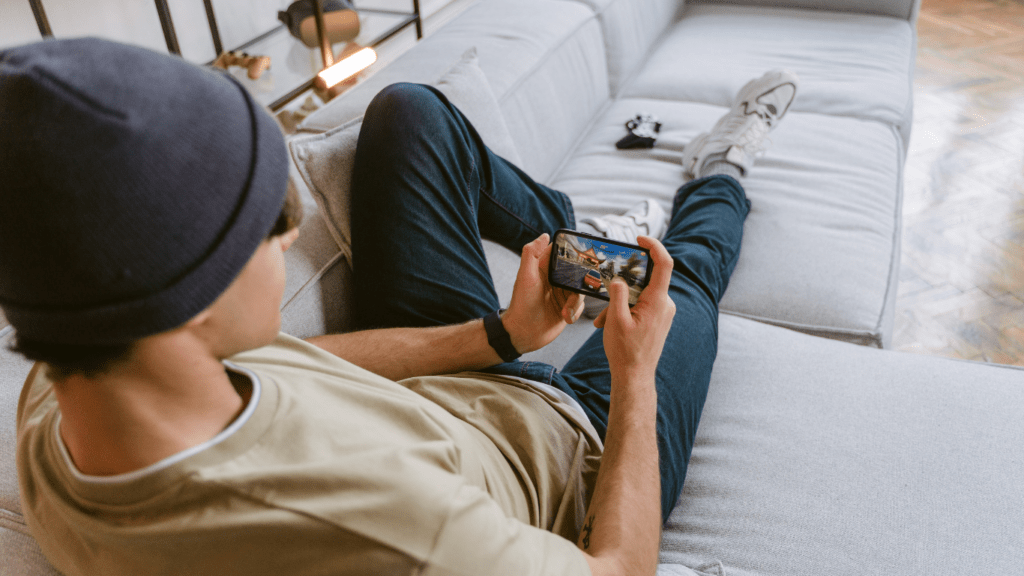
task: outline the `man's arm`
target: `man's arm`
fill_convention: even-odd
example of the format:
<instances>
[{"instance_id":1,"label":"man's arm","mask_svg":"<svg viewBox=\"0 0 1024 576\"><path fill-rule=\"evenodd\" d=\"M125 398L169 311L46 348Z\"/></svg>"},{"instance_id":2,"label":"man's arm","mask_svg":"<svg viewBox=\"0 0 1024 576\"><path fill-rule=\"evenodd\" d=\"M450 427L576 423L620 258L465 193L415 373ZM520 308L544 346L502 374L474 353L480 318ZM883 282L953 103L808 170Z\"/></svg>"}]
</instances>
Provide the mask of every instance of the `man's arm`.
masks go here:
<instances>
[{"instance_id":1,"label":"man's arm","mask_svg":"<svg viewBox=\"0 0 1024 576\"><path fill-rule=\"evenodd\" d=\"M627 305L628 287L622 279L615 279L610 288L611 305L595 320L595 325L604 328L604 345L611 369L611 395L605 447L594 493L578 543L594 576L652 575L656 573L661 524L660 505L660 482L656 426L657 395L655 385L655 370L675 312L675 305L667 294L674 262L660 242L643 236L637 243L650 249L654 264L652 280L632 309Z\"/></svg>"},{"instance_id":2,"label":"man's arm","mask_svg":"<svg viewBox=\"0 0 1024 576\"><path fill-rule=\"evenodd\" d=\"M500 363L501 359L489 344L482 320L478 319L459 325L423 328L395 328L371 330L309 338L309 342L372 372L396 381L407 377L454 373L485 368Z\"/></svg>"},{"instance_id":3,"label":"man's arm","mask_svg":"<svg viewBox=\"0 0 1024 576\"><path fill-rule=\"evenodd\" d=\"M416 376L446 374L485 368L500 363L501 359L488 342L482 319L476 319L462 324L423 328L390 328L312 337L308 341L363 368L393 380ZM502 316L502 322L517 351L525 353L541 348L555 339L568 323L573 323L582 312L583 298L577 294L551 288L547 281L547 268L551 250L548 235L544 234L523 248L522 257L509 307Z\"/></svg>"}]
</instances>

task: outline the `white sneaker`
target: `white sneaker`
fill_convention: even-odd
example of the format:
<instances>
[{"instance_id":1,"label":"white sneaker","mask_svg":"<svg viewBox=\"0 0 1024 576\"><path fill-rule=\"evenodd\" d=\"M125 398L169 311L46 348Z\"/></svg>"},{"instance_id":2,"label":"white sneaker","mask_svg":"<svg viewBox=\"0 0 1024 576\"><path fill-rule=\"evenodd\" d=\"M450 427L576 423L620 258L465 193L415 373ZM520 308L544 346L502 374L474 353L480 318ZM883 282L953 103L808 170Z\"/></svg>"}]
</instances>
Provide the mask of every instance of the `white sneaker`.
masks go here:
<instances>
[{"instance_id":1,"label":"white sneaker","mask_svg":"<svg viewBox=\"0 0 1024 576\"><path fill-rule=\"evenodd\" d=\"M613 240L635 244L637 237L641 235L653 237L659 239L663 236L667 228L668 222L667 216L660 204L652 200L644 200L631 208L622 215L606 215L601 217L584 219L580 223L591 226L598 234ZM592 319L597 317L603 309L609 305L607 301L592 297L586 297L584 303L584 315Z\"/></svg>"},{"instance_id":2,"label":"white sneaker","mask_svg":"<svg viewBox=\"0 0 1024 576\"><path fill-rule=\"evenodd\" d=\"M666 230L668 222L667 217L660 204L652 200L645 200L637 204L621 215L609 215L581 220L581 224L589 225L600 235L613 240L635 244L637 237L643 235L660 239Z\"/></svg>"},{"instance_id":3,"label":"white sneaker","mask_svg":"<svg viewBox=\"0 0 1024 576\"><path fill-rule=\"evenodd\" d=\"M757 79L751 80L740 90L730 111L719 120L709 132L700 134L684 147L682 161L685 175L689 178L697 178L708 155L724 153L726 161L736 165L745 176L756 157L764 152L767 133L774 129L786 113L795 96L799 81L796 74L788 70L776 69Z\"/></svg>"}]
</instances>

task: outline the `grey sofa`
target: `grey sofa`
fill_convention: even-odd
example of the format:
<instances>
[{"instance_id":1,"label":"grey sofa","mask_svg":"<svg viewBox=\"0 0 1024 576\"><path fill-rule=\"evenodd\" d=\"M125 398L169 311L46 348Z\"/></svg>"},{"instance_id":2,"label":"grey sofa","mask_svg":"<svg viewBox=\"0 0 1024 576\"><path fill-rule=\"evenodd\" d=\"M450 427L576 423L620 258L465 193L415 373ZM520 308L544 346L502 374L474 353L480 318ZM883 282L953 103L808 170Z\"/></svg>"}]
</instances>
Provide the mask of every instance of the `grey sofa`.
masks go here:
<instances>
[{"instance_id":1,"label":"grey sofa","mask_svg":"<svg viewBox=\"0 0 1024 576\"><path fill-rule=\"evenodd\" d=\"M718 119L744 81L776 66L796 70L803 83L789 114L772 137L773 145L744 182L752 203L739 262L722 306L717 360L683 495L664 530L660 574L774 575L1024 573L1024 419L1024 372L1012 368L915 356L885 350L891 337L898 269L903 165L911 124L917 0L750 0L733 4L681 2L677 0L480 0L402 57L308 119L290 144L308 213L300 239L287 254L289 278L283 307L283 330L301 337L350 328L349 264L344 207L352 136L366 104L379 89L395 81L435 83L473 46L497 111L501 125L481 134L536 178L571 195L579 217L623 210L641 198L656 198L667 208L683 177L678 157L684 143ZM5 412L0 430L0 574L52 574L21 521L14 464L14 410L28 363L0 350L0 404ZM639 112L654 112L664 124L654 150L618 151L613 145L624 133L623 122ZM593 328L581 322L532 358L560 366ZM488 255L500 296L507 302L519 256L489 244Z\"/></svg>"}]
</instances>

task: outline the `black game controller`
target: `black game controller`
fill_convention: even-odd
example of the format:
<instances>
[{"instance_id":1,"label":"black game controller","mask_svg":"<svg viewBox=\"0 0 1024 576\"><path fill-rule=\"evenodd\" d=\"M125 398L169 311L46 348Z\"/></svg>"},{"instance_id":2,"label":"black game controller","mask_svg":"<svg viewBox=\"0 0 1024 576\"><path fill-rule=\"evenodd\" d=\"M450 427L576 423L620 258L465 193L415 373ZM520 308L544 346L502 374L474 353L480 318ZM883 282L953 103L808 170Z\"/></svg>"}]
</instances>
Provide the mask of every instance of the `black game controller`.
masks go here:
<instances>
[{"instance_id":1,"label":"black game controller","mask_svg":"<svg viewBox=\"0 0 1024 576\"><path fill-rule=\"evenodd\" d=\"M661 124L654 115L646 113L640 113L633 118L627 121L625 125L629 133L615 144L618 149L647 148L652 148L658 133L660 132Z\"/></svg>"}]
</instances>

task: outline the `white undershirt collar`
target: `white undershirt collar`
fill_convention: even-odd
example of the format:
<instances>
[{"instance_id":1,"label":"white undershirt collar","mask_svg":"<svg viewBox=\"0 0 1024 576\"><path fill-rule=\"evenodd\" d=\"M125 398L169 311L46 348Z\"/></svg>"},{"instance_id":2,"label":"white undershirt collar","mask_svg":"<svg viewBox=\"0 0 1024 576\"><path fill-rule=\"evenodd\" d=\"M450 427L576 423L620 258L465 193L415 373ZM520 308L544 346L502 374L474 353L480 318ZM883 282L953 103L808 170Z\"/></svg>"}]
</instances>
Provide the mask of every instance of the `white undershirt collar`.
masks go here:
<instances>
[{"instance_id":1,"label":"white undershirt collar","mask_svg":"<svg viewBox=\"0 0 1024 576\"><path fill-rule=\"evenodd\" d=\"M261 381L254 372L226 360L222 363L232 371L245 376L251 381L252 389L250 400L241 414L221 432L207 441L172 455L146 467L127 473L109 476L100 476L84 474L76 467L59 432L61 417L59 413L55 419L53 433L67 468L78 481L95 484L103 484L107 485L131 482L169 467L216 445L225 440L240 429L249 419L255 411L261 396Z\"/></svg>"}]
</instances>

